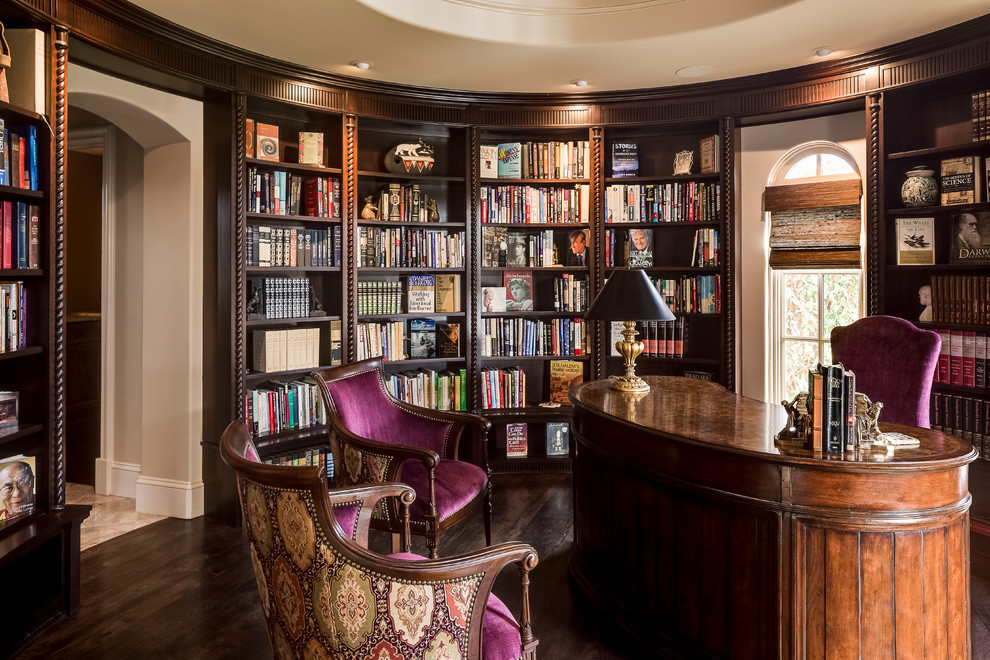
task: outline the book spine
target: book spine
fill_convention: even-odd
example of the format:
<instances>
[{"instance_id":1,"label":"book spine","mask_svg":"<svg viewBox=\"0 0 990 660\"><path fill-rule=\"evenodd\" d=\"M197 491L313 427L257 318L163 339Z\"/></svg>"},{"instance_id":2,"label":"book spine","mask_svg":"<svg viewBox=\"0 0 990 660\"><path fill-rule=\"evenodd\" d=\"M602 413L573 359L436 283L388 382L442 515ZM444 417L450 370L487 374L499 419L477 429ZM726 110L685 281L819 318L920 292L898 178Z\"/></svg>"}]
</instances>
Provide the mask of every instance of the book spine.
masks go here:
<instances>
[{"instance_id":1,"label":"book spine","mask_svg":"<svg viewBox=\"0 0 990 660\"><path fill-rule=\"evenodd\" d=\"M823 442L828 453L843 453L844 443L842 437L844 412L842 396L844 376L844 368L840 365L832 365L827 367L826 381L823 385L824 410L823 427Z\"/></svg>"},{"instance_id":2,"label":"book spine","mask_svg":"<svg viewBox=\"0 0 990 660\"><path fill-rule=\"evenodd\" d=\"M845 452L850 453L854 452L857 444L856 421L855 380L855 376L854 372L846 370L844 375L842 396L845 414L844 419L845 424L843 432L845 445Z\"/></svg>"}]
</instances>

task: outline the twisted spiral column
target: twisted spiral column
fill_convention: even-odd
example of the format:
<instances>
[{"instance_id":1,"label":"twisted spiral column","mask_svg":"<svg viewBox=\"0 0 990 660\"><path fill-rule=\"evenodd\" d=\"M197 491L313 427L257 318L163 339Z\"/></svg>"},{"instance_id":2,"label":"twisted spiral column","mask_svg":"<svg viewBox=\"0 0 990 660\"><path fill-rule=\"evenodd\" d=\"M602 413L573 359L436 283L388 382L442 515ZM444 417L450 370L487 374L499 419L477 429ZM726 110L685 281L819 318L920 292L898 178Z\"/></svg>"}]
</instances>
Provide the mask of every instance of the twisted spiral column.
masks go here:
<instances>
[{"instance_id":1,"label":"twisted spiral column","mask_svg":"<svg viewBox=\"0 0 990 660\"><path fill-rule=\"evenodd\" d=\"M65 509L65 273L65 158L67 115L67 90L66 85L68 38L68 30L56 29L54 41L55 53L55 77L53 143L55 167L53 187L54 203L54 277L54 320L51 325L54 371L52 416L53 430L51 435L52 477L51 481L53 489L51 503L53 510Z\"/></svg>"}]
</instances>

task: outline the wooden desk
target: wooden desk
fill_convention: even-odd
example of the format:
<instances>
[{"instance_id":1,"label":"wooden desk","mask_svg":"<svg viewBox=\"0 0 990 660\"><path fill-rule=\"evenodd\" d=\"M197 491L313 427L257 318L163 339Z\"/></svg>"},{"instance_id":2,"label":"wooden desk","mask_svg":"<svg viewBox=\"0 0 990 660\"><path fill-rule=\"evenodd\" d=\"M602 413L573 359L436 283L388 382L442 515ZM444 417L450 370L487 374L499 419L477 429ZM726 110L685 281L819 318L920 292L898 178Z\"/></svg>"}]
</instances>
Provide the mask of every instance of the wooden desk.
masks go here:
<instances>
[{"instance_id":1,"label":"wooden desk","mask_svg":"<svg viewBox=\"0 0 990 660\"><path fill-rule=\"evenodd\" d=\"M733 394L716 384L684 378L647 377L653 391L640 396L615 393L606 381L587 382L573 389L574 417L575 544L570 572L607 614L662 657L803 658L970 658L968 464L978 456L967 442L935 431L894 425L881 426L920 438L922 446L853 458L814 456L805 450L783 453L772 440L787 419L782 408Z\"/></svg>"}]
</instances>

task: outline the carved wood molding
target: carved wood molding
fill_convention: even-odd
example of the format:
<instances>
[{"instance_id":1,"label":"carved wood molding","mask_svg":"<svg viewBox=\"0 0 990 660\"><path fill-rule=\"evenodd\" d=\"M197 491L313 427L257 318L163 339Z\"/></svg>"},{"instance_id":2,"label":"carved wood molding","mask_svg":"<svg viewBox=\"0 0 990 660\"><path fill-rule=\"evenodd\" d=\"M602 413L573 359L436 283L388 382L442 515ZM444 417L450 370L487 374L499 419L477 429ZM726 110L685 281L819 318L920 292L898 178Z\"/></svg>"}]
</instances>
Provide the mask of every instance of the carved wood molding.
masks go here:
<instances>
[{"instance_id":1,"label":"carved wood molding","mask_svg":"<svg viewBox=\"0 0 990 660\"><path fill-rule=\"evenodd\" d=\"M479 194L480 168L479 164L480 146L480 133L478 127L471 127L469 131L469 156L471 163L469 171L470 203L467 226L469 233L469 246L467 254L469 255L468 292L467 298L469 302L466 317L469 325L467 329L470 340L468 355L469 373L473 374L468 387L468 410L481 408L482 399L480 391L480 351L478 341L479 328L470 328L474 315L474 310L480 309L478 290L480 286L480 258L482 247L482 225L478 222L478 231L473 231L480 203Z\"/></svg>"},{"instance_id":2,"label":"carved wood molding","mask_svg":"<svg viewBox=\"0 0 990 660\"><path fill-rule=\"evenodd\" d=\"M472 113L472 123L483 126L496 126L507 125L515 127L575 127L592 124L595 119L595 110L591 105L571 106L517 106L513 105L491 106L477 106Z\"/></svg>"},{"instance_id":3,"label":"carved wood molding","mask_svg":"<svg viewBox=\"0 0 990 660\"><path fill-rule=\"evenodd\" d=\"M51 192L55 199L49 201L48 209L54 208L54 216L51 220L54 224L54 278L53 315L50 331L53 335L53 399L51 443L51 486L53 490L50 504L55 511L65 508L65 425L66 403L65 360L66 355L65 332L65 268L65 161L68 101L67 96L68 34L67 30L55 30L53 37L55 72L52 98L53 116L54 185Z\"/></svg>"},{"instance_id":4,"label":"carved wood molding","mask_svg":"<svg viewBox=\"0 0 990 660\"><path fill-rule=\"evenodd\" d=\"M604 217L604 205L605 195L603 149L605 128L601 126L595 126L590 129L590 160L592 183L591 197L593 201L593 213L591 217L592 249L597 251L597 257L592 253L589 288L592 297L602 290L604 271L603 250L606 228L600 219ZM610 346L606 345L610 340L611 332L602 331L598 333L592 332L590 339L598 349L592 353L591 376L596 380L602 377L604 357L610 355ZM592 328L603 329L603 323L592 324Z\"/></svg>"},{"instance_id":5,"label":"carved wood molding","mask_svg":"<svg viewBox=\"0 0 990 660\"><path fill-rule=\"evenodd\" d=\"M255 96L327 110L342 112L346 109L346 94L344 90L332 88L303 81L274 77L268 72L255 69L238 69L236 80L236 89Z\"/></svg>"},{"instance_id":6,"label":"carved wood molding","mask_svg":"<svg viewBox=\"0 0 990 660\"><path fill-rule=\"evenodd\" d=\"M354 240L358 233L357 226L357 178L352 175L357 169L357 142L358 118L352 114L344 115L343 126L344 153L343 172L343 190L345 197L345 204L342 217L342 230L346 238L346 250L345 261L347 265L344 279L346 288L343 293L344 299L342 324L346 330L348 351L347 362L354 362L357 357L356 324L351 321L357 318L357 271L356 260L357 248Z\"/></svg>"},{"instance_id":7,"label":"carved wood molding","mask_svg":"<svg viewBox=\"0 0 990 660\"><path fill-rule=\"evenodd\" d=\"M245 318L246 266L244 256L246 252L246 201L245 183L247 97L245 93L237 93L234 99L235 144L234 165L235 170L234 235L231 243L233 251L232 257L235 269L233 298L235 302L235 335L234 358L235 408L239 419L244 419L245 391L245 384L243 376L247 371Z\"/></svg>"},{"instance_id":8,"label":"carved wood molding","mask_svg":"<svg viewBox=\"0 0 990 660\"><path fill-rule=\"evenodd\" d=\"M985 40L974 43L964 44L936 52L882 65L879 68L879 88L884 89L933 80L990 65L990 41Z\"/></svg>"},{"instance_id":9,"label":"carved wood molding","mask_svg":"<svg viewBox=\"0 0 990 660\"><path fill-rule=\"evenodd\" d=\"M881 298L883 271L881 260L881 243L880 230L882 225L881 192L880 188L883 180L883 160L881 151L883 94L870 94L866 99L868 118L866 188L867 197L866 204L866 258L867 314L873 315L881 312Z\"/></svg>"}]
</instances>

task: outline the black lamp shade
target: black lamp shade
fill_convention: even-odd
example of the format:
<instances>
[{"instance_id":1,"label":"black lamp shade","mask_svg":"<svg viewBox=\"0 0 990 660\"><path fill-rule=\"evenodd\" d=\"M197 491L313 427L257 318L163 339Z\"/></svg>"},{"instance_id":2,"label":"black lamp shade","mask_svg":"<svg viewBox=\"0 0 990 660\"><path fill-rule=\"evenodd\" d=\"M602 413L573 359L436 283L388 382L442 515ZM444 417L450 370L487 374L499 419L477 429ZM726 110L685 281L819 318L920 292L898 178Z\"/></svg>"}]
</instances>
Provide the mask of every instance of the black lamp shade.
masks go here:
<instances>
[{"instance_id":1,"label":"black lamp shade","mask_svg":"<svg viewBox=\"0 0 990 660\"><path fill-rule=\"evenodd\" d=\"M613 271L603 287L584 316L587 319L623 321L670 321L676 319L644 271L640 269L618 269Z\"/></svg>"}]
</instances>

